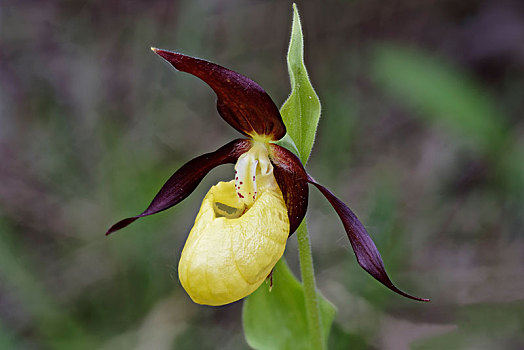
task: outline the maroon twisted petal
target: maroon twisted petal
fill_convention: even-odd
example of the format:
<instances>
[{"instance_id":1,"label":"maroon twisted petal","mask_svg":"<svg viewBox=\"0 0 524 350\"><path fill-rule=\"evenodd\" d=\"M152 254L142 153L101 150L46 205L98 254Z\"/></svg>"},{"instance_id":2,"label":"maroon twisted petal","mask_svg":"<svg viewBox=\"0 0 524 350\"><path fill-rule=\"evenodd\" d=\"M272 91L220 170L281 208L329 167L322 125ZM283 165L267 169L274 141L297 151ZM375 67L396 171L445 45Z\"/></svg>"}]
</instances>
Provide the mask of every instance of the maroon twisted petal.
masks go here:
<instances>
[{"instance_id":1,"label":"maroon twisted petal","mask_svg":"<svg viewBox=\"0 0 524 350\"><path fill-rule=\"evenodd\" d=\"M222 118L236 130L247 136L266 135L272 140L279 140L285 135L286 129L278 109L267 93L256 83L250 79L238 73L211 62L170 51L153 48L151 49L167 61L178 70L194 75L208 84L215 92L217 96L217 109Z\"/></svg>"},{"instance_id":2,"label":"maroon twisted petal","mask_svg":"<svg viewBox=\"0 0 524 350\"><path fill-rule=\"evenodd\" d=\"M228 163L235 163L240 155L248 151L251 145L250 140L240 139L232 141L213 152L202 155L191 160L185 164L172 175L162 187L151 203L145 211L138 215L124 219L111 226L105 235L108 235L127 226L141 217L148 216L165 210L177 204L191 194L208 172L217 166Z\"/></svg>"},{"instance_id":3,"label":"maroon twisted petal","mask_svg":"<svg viewBox=\"0 0 524 350\"><path fill-rule=\"evenodd\" d=\"M308 187L307 174L300 160L291 152L285 148L274 144L270 144L270 156L274 169L275 178L283 195L287 207L290 224L290 235L294 233L302 221L307 211L309 190Z\"/></svg>"},{"instance_id":4,"label":"maroon twisted petal","mask_svg":"<svg viewBox=\"0 0 524 350\"><path fill-rule=\"evenodd\" d=\"M316 186L331 204L339 216L345 229L358 262L361 267L376 279L391 290L403 296L414 300L427 302L430 299L421 298L410 295L397 288L392 282L387 274L380 254L373 241L364 226L352 211L340 200L331 192L326 188L315 181L312 177L308 175L308 182Z\"/></svg>"}]
</instances>

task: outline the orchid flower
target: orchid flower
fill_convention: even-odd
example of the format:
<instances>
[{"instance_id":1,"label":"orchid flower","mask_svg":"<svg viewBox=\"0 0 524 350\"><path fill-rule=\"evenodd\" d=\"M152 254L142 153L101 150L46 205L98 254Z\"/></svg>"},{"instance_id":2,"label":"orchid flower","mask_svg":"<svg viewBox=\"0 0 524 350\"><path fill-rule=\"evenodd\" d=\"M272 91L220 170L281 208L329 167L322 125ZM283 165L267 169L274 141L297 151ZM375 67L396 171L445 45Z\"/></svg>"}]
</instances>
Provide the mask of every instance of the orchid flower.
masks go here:
<instances>
[{"instance_id":1,"label":"orchid flower","mask_svg":"<svg viewBox=\"0 0 524 350\"><path fill-rule=\"evenodd\" d=\"M352 211L328 189L317 182L307 173L298 157L289 150L274 143L286 136L286 128L276 105L265 91L255 82L240 74L213 63L166 50L151 48L154 52L162 57L177 70L194 75L209 85L217 95L217 108L220 115L226 122L246 137L234 140L213 152L205 154L191 160L174 173L163 186L145 211L138 215L119 221L108 230L106 235L121 229L140 218L160 212L177 204L190 195L207 173L217 166L228 163L235 163L235 176L230 182L220 182L211 188L205 197L183 249L178 267L179 278L182 285L194 302L209 305L223 305L242 299L255 291L268 276L277 262L283 255L288 237L294 233L305 216L308 203L308 184L314 185L332 205L341 220L359 264L365 271L394 292L412 299L426 301L403 292L394 285L386 273L380 254L365 228Z\"/></svg>"}]
</instances>

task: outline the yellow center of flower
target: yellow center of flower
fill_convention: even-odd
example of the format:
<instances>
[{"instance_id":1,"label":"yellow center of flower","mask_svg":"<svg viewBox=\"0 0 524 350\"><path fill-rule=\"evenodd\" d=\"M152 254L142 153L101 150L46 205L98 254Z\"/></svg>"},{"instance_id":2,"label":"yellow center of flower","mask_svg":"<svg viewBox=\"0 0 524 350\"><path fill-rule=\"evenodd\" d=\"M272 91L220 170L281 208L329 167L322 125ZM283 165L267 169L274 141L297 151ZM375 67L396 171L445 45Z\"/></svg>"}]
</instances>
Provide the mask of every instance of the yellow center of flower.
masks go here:
<instances>
[{"instance_id":1,"label":"yellow center of flower","mask_svg":"<svg viewBox=\"0 0 524 350\"><path fill-rule=\"evenodd\" d=\"M289 233L289 221L284 200L273 174L273 167L268 157L267 144L259 141L253 141L252 148L238 159L235 169L235 180L219 183L211 188L205 197L183 250L179 264L179 277L182 285L195 303L211 305L224 305L238 300L254 292L266 278L283 254Z\"/></svg>"}]
</instances>

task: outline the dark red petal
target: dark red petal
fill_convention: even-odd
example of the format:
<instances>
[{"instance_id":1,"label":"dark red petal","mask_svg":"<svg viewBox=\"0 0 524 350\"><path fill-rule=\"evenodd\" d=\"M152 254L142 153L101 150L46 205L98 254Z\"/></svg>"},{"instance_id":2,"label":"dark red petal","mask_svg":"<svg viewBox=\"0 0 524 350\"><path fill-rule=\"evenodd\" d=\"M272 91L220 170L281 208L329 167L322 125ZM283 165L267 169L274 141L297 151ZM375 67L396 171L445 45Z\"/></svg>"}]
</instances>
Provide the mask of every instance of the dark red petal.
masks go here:
<instances>
[{"instance_id":1,"label":"dark red petal","mask_svg":"<svg viewBox=\"0 0 524 350\"><path fill-rule=\"evenodd\" d=\"M373 241L364 227L353 212L329 190L323 186L317 183L314 179L309 176L308 180L311 184L315 185L331 204L341 219L357 259L360 266L380 282L393 291L408 298L420 301L429 301L429 299L425 299L412 296L402 291L395 286L387 275L381 256Z\"/></svg>"},{"instance_id":2,"label":"dark red petal","mask_svg":"<svg viewBox=\"0 0 524 350\"><path fill-rule=\"evenodd\" d=\"M256 83L250 79L240 74L213 63L174 52L153 48L152 50L165 59L178 70L192 74L206 82L215 92L217 96L217 108L219 113L225 121L238 131L248 136L261 135L266 135L272 140L279 140L285 135L286 129L278 109L267 93Z\"/></svg>"},{"instance_id":3,"label":"dark red petal","mask_svg":"<svg viewBox=\"0 0 524 350\"><path fill-rule=\"evenodd\" d=\"M270 157L274 167L274 174L277 182L281 190L287 207L290 224L290 235L294 233L302 221L307 211L308 199L308 185L307 174L300 160L291 152L283 147L273 144L271 144Z\"/></svg>"},{"instance_id":4,"label":"dark red petal","mask_svg":"<svg viewBox=\"0 0 524 350\"><path fill-rule=\"evenodd\" d=\"M197 186L208 172L217 166L228 163L235 163L240 155L248 151L251 145L250 140L241 139L237 139L223 146L214 152L205 154L191 160L175 172L162 187L149 206L144 212L136 216L124 219L113 225L106 233L106 235L121 229L125 227L141 217L151 215L167 209L177 204L187 197Z\"/></svg>"}]
</instances>

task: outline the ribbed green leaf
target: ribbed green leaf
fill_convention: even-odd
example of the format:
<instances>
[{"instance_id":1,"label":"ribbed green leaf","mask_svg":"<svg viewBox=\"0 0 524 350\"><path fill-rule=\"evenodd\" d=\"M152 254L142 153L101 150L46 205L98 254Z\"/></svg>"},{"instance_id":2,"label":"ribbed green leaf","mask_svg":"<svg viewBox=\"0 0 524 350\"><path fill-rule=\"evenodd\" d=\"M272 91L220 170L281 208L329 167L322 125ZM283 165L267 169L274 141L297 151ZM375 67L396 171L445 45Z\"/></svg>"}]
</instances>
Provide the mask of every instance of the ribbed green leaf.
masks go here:
<instances>
[{"instance_id":1,"label":"ribbed green leaf","mask_svg":"<svg viewBox=\"0 0 524 350\"><path fill-rule=\"evenodd\" d=\"M293 6L294 11L291 37L288 51L287 62L291 85L291 94L281 108L281 114L289 135L292 138L300 153L300 159L305 164L309 157L314 141L317 127L321 111L321 107L319 99L310 82L303 58L303 38L299 15L295 3Z\"/></svg>"},{"instance_id":2,"label":"ribbed green leaf","mask_svg":"<svg viewBox=\"0 0 524 350\"><path fill-rule=\"evenodd\" d=\"M264 350L277 349L282 350L307 349L311 348L305 305L304 293L302 285L294 276L283 258L277 264L273 273L273 287L270 292L269 284L264 284L244 301L243 314L243 323L245 336L249 345L255 349ZM330 328L336 312L335 307L320 294L318 294L322 321L324 339L328 339Z\"/></svg>"}]
</instances>

